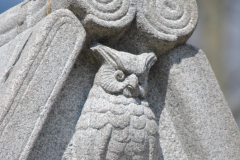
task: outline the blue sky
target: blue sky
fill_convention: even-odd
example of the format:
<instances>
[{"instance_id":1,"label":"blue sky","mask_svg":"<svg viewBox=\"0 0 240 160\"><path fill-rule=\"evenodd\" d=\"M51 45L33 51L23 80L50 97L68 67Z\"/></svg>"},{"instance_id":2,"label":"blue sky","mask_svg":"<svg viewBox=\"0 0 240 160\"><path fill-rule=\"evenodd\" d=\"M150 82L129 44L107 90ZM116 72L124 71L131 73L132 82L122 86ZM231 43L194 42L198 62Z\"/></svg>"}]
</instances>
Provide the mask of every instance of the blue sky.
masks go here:
<instances>
[{"instance_id":1,"label":"blue sky","mask_svg":"<svg viewBox=\"0 0 240 160\"><path fill-rule=\"evenodd\" d=\"M11 8L16 5L24 1L25 0L0 0L0 14Z\"/></svg>"}]
</instances>

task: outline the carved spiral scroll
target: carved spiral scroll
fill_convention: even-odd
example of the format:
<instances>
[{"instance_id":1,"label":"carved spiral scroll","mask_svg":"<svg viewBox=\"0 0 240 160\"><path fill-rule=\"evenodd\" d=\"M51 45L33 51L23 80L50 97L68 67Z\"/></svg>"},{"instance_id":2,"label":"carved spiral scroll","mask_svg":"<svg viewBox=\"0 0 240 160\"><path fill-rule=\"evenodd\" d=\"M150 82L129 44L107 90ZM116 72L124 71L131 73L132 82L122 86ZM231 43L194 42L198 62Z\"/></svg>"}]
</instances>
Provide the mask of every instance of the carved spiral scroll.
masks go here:
<instances>
[{"instance_id":1,"label":"carved spiral scroll","mask_svg":"<svg viewBox=\"0 0 240 160\"><path fill-rule=\"evenodd\" d=\"M136 0L78 0L78 4L84 9L86 13L86 17L84 19L84 24L91 23L93 23L103 27L112 28L122 28L129 25L131 23L135 16L136 10Z\"/></svg>"},{"instance_id":2,"label":"carved spiral scroll","mask_svg":"<svg viewBox=\"0 0 240 160\"><path fill-rule=\"evenodd\" d=\"M198 17L197 4L195 0L140 0L138 6L137 20L138 26L142 31L146 32L150 35L162 40L172 41L176 41L179 37L188 37L192 33L196 26Z\"/></svg>"}]
</instances>

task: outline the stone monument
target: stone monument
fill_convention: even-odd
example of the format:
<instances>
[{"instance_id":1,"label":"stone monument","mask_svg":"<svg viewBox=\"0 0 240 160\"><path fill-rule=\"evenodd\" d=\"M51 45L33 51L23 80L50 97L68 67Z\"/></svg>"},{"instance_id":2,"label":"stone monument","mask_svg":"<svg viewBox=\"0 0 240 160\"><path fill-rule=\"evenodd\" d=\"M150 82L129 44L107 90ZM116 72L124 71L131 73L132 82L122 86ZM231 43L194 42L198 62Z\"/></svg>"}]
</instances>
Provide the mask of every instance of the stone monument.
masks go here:
<instances>
[{"instance_id":1,"label":"stone monument","mask_svg":"<svg viewBox=\"0 0 240 160\"><path fill-rule=\"evenodd\" d=\"M211 159L235 160L240 159L240 136L238 128L209 63L204 53L196 47L186 43L196 27L198 16L196 0L28 0L23 2L0 15L0 152L0 159L18 159L49 160L56 159L115 160L119 159L126 160L170 160L175 159L194 160Z\"/></svg>"}]
</instances>

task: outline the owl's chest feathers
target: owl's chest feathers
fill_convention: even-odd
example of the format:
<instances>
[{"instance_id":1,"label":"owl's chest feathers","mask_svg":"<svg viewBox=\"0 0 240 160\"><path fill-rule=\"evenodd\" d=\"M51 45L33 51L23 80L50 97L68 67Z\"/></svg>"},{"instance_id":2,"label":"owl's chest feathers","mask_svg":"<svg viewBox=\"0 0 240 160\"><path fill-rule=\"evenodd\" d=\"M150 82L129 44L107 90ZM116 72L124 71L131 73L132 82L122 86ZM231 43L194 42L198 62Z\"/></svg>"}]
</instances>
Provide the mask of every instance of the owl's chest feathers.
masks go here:
<instances>
[{"instance_id":1,"label":"owl's chest feathers","mask_svg":"<svg viewBox=\"0 0 240 160\"><path fill-rule=\"evenodd\" d=\"M107 153L107 156L113 154L116 156L130 156L124 159L133 159L130 157L136 156L145 157L145 159L151 159L148 157L156 157L155 153L157 152L158 141L159 137L158 132L158 126L155 120L155 115L149 107L148 103L144 102L138 103L133 101L129 103L121 103L118 101L111 100L101 97L89 96L85 104L81 115L79 119L76 127L76 131L86 131L86 134L90 134L92 130L106 134L106 130L108 130L107 134L108 136L108 142L103 142L108 144L108 147L104 149Z\"/></svg>"},{"instance_id":2,"label":"owl's chest feathers","mask_svg":"<svg viewBox=\"0 0 240 160\"><path fill-rule=\"evenodd\" d=\"M151 135L156 135L158 131L158 127L155 120L155 116L151 109L150 109L147 101L139 101L135 99L128 98L120 96L111 95L106 93L101 93L96 95L96 92L90 92L89 96L84 106L78 123L76 129L85 129L89 128L100 129L109 124L115 129L123 129L129 126L132 132L137 132L137 130L147 131Z\"/></svg>"}]
</instances>

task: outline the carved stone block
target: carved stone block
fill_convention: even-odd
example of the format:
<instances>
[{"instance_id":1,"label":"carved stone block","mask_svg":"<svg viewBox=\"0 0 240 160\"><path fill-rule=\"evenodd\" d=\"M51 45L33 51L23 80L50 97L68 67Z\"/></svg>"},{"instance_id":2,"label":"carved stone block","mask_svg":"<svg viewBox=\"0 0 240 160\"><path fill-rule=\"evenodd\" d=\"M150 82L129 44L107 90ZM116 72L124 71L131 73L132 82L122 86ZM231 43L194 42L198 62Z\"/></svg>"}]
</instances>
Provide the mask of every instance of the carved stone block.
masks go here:
<instances>
[{"instance_id":1,"label":"carved stone block","mask_svg":"<svg viewBox=\"0 0 240 160\"><path fill-rule=\"evenodd\" d=\"M150 160L177 159L240 159L240 136L239 131L211 68L205 55L201 50L186 43L196 27L198 16L196 0L66 0L27 0L22 3L0 15L0 36L0 159L82 159L137 160L146 159Z\"/></svg>"}]
</instances>

